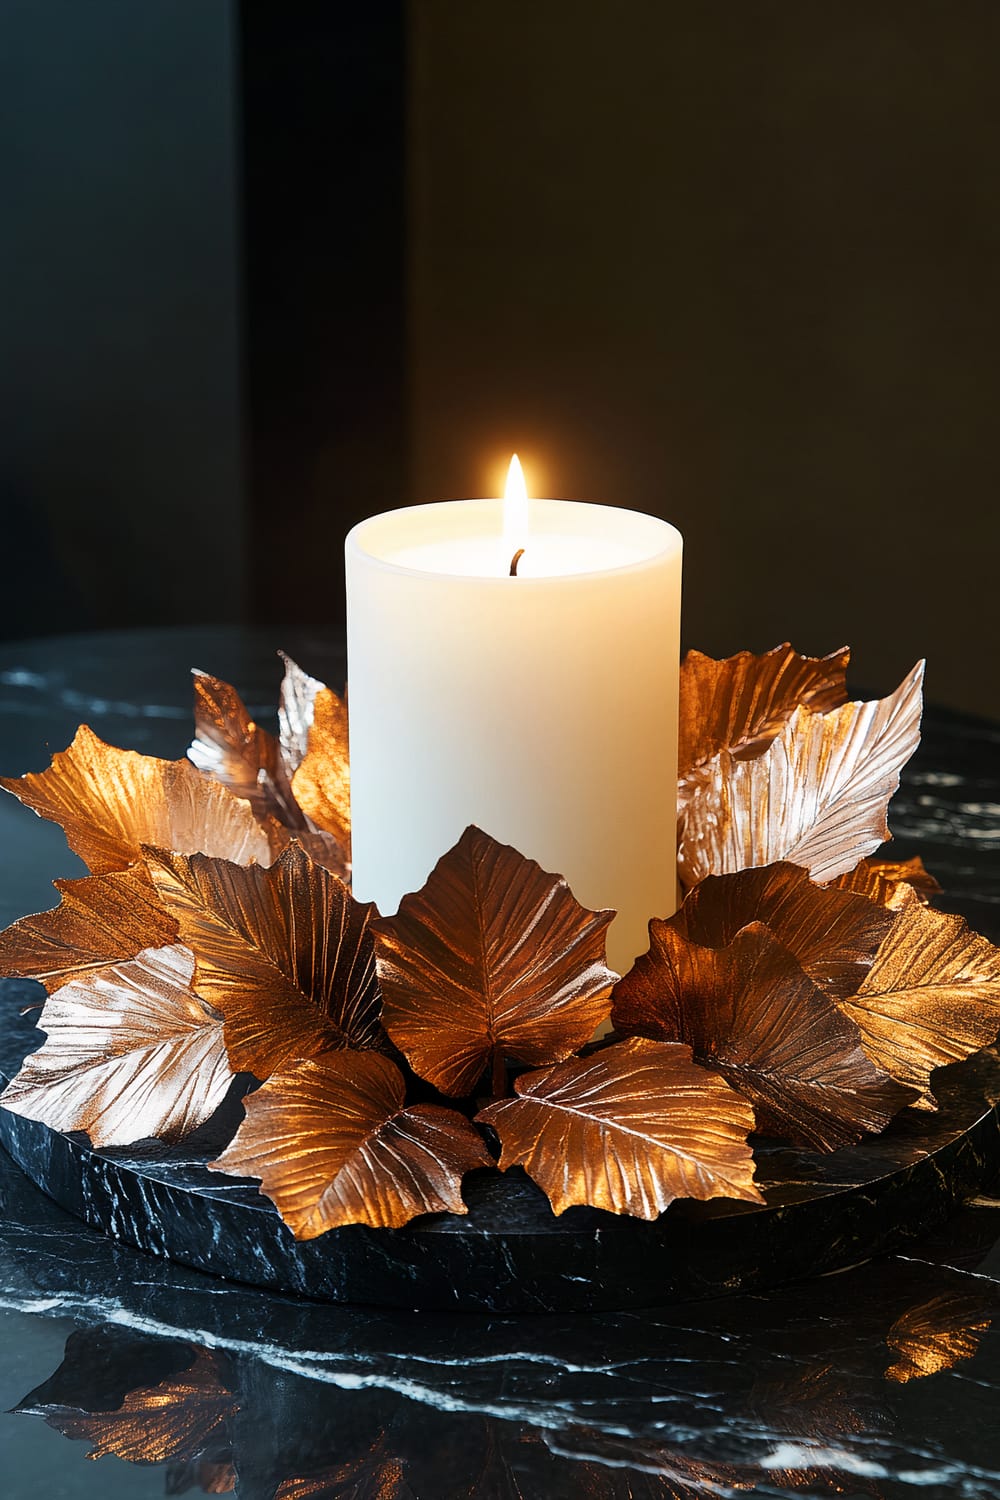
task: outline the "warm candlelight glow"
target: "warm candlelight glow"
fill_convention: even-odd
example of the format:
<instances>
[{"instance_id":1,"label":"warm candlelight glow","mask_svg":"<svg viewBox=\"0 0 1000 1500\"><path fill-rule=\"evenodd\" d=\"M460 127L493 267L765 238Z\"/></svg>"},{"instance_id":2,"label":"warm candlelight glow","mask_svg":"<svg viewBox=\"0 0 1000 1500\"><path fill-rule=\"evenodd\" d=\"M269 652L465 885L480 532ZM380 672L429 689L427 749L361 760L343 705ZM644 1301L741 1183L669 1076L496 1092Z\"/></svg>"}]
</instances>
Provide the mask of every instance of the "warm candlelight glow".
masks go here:
<instances>
[{"instance_id":1,"label":"warm candlelight glow","mask_svg":"<svg viewBox=\"0 0 1000 1500\"><path fill-rule=\"evenodd\" d=\"M515 452L511 458L505 487L503 516L505 553L508 559L526 546L528 538L528 500L525 481L519 458Z\"/></svg>"}]
</instances>

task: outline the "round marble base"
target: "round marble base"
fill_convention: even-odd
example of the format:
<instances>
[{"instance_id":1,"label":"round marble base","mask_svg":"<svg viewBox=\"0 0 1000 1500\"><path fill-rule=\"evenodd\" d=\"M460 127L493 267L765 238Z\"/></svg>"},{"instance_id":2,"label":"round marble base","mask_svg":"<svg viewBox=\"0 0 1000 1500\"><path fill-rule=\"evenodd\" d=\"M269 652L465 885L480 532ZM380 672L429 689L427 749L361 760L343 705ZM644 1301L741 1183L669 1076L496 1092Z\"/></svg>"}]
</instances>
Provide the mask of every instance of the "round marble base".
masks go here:
<instances>
[{"instance_id":1,"label":"round marble base","mask_svg":"<svg viewBox=\"0 0 1000 1500\"><path fill-rule=\"evenodd\" d=\"M768 1202L764 1208L724 1201L676 1203L654 1224L580 1208L555 1218L544 1196L523 1173L474 1172L465 1181L469 1216L430 1215L396 1232L352 1226L297 1244L270 1203L251 1185L228 1180L205 1170L234 1131L241 1110L235 1097L197 1135L173 1150L153 1141L122 1151L93 1151L81 1135L66 1136L0 1108L0 1140L34 1183L97 1230L145 1250L225 1278L327 1301L418 1309L515 1312L616 1310L764 1288L798 1277L841 1269L926 1232L994 1176L1000 1163L1000 1053L991 1050L935 1075L939 1113L905 1112L877 1139L825 1156L773 1145L759 1150L758 1179ZM34 1021L43 991L31 981L0 981L0 1086L5 1084L41 1039Z\"/></svg>"}]
</instances>

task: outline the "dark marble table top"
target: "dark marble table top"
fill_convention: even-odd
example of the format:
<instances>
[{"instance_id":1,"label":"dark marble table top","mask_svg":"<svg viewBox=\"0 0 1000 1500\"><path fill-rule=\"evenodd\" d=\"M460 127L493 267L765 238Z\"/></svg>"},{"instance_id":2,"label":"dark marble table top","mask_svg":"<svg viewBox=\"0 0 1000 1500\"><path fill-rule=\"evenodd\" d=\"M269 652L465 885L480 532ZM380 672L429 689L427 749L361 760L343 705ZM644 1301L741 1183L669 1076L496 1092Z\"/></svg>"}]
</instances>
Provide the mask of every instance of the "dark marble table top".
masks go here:
<instances>
[{"instance_id":1,"label":"dark marble table top","mask_svg":"<svg viewBox=\"0 0 1000 1500\"><path fill-rule=\"evenodd\" d=\"M626 1314L526 1317L410 1314L312 1304L214 1280L100 1238L47 1201L0 1153L0 1412L0 1491L1 1499L235 1493L247 1500L367 1497L373 1500L557 1500L562 1497L822 1496L1000 1497L1000 1196L989 1192L907 1252L770 1293ZM280 673L269 648L282 643L311 671L336 683L344 676L341 652L321 639L194 629L70 638L0 648L0 772L40 769L83 720L110 741L160 755L180 755L190 735L188 666L199 665L237 682L261 717L272 709ZM930 711L923 744L893 808L894 853L922 852L947 890L942 902L1000 941L1000 730L981 721ZM81 872L59 832L6 799L0 805L0 920L52 905L51 878Z\"/></svg>"}]
</instances>

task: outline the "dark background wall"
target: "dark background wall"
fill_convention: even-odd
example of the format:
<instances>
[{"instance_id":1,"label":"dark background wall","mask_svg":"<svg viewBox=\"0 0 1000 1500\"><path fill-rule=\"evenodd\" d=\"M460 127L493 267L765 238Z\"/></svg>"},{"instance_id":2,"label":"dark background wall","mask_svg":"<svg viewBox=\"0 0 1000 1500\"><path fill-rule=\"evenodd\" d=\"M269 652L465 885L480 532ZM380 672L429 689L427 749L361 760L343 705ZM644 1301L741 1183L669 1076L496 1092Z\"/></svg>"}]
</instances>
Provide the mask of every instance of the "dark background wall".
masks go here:
<instances>
[{"instance_id":1,"label":"dark background wall","mask_svg":"<svg viewBox=\"0 0 1000 1500\"><path fill-rule=\"evenodd\" d=\"M405 499L405 26L402 0L365 7L290 0L0 0L0 280L4 318L0 349L0 510L4 526L0 637L120 624L239 620L336 623L343 618L343 535L350 523Z\"/></svg>"},{"instance_id":2,"label":"dark background wall","mask_svg":"<svg viewBox=\"0 0 1000 1500\"><path fill-rule=\"evenodd\" d=\"M0 635L200 618L237 618L244 608L246 523L241 472L238 242L234 7L225 0L93 0L1 0L0 21L0 506L4 565L0 594Z\"/></svg>"},{"instance_id":3,"label":"dark background wall","mask_svg":"<svg viewBox=\"0 0 1000 1500\"><path fill-rule=\"evenodd\" d=\"M612 0L383 0L366 7L274 0L0 0L0 275L0 491L5 560L0 636L136 622L246 618L336 624L342 616L341 536L353 519L396 503L496 490L509 451L519 448L535 490L624 504L669 516L686 534L686 639L716 653L792 638L804 650L854 644L858 683L884 692L925 652L932 698L1000 715L993 574L998 548L999 121L994 96L1000 13L992 0L877 0L865 6Z\"/></svg>"},{"instance_id":4,"label":"dark background wall","mask_svg":"<svg viewBox=\"0 0 1000 1500\"><path fill-rule=\"evenodd\" d=\"M543 492L628 505L672 518L685 534L686 640L716 654L791 639L809 652L853 644L858 682L887 691L920 654L928 654L930 697L1000 714L994 572L1000 552L998 430L1000 322L1000 111L997 103L1000 9L992 0L933 3L703 3L504 0L502 5L413 4L412 269L413 489L420 499L494 486L505 455L516 446Z\"/></svg>"},{"instance_id":5,"label":"dark background wall","mask_svg":"<svg viewBox=\"0 0 1000 1500\"><path fill-rule=\"evenodd\" d=\"M405 291L406 33L404 0L379 0L374 4L332 4L324 0L243 0L239 12L244 358L250 611L257 622L337 625L344 617L343 539L350 525L407 500Z\"/></svg>"}]
</instances>

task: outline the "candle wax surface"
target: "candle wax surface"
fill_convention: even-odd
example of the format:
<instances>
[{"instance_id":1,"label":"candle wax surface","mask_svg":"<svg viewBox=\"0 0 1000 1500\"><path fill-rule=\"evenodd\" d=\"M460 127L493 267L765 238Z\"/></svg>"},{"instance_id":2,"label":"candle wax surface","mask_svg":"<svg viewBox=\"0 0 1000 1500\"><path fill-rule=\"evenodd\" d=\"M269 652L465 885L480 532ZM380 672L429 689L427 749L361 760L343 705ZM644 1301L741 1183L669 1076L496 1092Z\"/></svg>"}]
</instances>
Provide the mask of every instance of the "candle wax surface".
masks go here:
<instances>
[{"instance_id":1,"label":"candle wax surface","mask_svg":"<svg viewBox=\"0 0 1000 1500\"><path fill-rule=\"evenodd\" d=\"M588 503L533 498L528 501L527 521L522 530L507 527L503 500L487 499L437 503L391 512L362 524L353 535L364 537L357 545L376 563L439 576L477 580L508 580L514 554L524 548L516 568L518 579L554 579L607 572L649 562L668 544L662 523L649 516Z\"/></svg>"},{"instance_id":2,"label":"candle wax surface","mask_svg":"<svg viewBox=\"0 0 1000 1500\"><path fill-rule=\"evenodd\" d=\"M641 562L645 555L639 548L617 540L542 533L525 535L516 545L525 549L517 564L517 576L521 578L543 578L602 571ZM457 576L482 577L508 576L514 551L501 535L456 538L405 548L386 554L385 560L393 564L429 572Z\"/></svg>"},{"instance_id":3,"label":"candle wax surface","mask_svg":"<svg viewBox=\"0 0 1000 1500\"><path fill-rule=\"evenodd\" d=\"M640 512L574 501L531 499L525 525L505 528L502 500L476 499L405 508L363 521L346 539L354 894L390 915L406 892L419 890L438 860L472 824L564 878L585 908L618 912L608 934L608 963L620 974L648 947L648 918L669 916L676 907L676 757L682 538L668 523ZM522 546L516 577L509 577L512 556Z\"/></svg>"}]
</instances>

